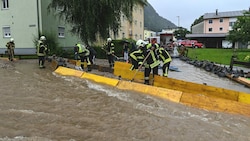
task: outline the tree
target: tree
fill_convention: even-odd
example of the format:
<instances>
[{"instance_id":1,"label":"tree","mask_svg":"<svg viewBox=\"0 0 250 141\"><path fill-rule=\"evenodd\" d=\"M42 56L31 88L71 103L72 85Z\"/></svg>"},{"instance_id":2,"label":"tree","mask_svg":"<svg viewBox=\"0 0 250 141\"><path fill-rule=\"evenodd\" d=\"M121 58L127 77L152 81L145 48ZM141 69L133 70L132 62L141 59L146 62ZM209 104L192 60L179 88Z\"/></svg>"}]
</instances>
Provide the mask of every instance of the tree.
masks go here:
<instances>
[{"instance_id":1,"label":"tree","mask_svg":"<svg viewBox=\"0 0 250 141\"><path fill-rule=\"evenodd\" d=\"M204 15L200 16L198 19L194 19L196 20L192 23L191 27L204 21L203 16Z\"/></svg>"},{"instance_id":2,"label":"tree","mask_svg":"<svg viewBox=\"0 0 250 141\"><path fill-rule=\"evenodd\" d=\"M186 34L188 34L192 33L185 28L180 27L179 29L174 31L174 36L177 37L178 41L180 39L185 39L186 37L185 38Z\"/></svg>"},{"instance_id":3,"label":"tree","mask_svg":"<svg viewBox=\"0 0 250 141\"><path fill-rule=\"evenodd\" d=\"M230 32L229 30L229 34L226 38L227 40L232 42L234 44L236 42L249 43L250 41L250 12L248 11L249 12L245 12L243 16L237 18L237 20L233 26L233 28Z\"/></svg>"},{"instance_id":4,"label":"tree","mask_svg":"<svg viewBox=\"0 0 250 141\"><path fill-rule=\"evenodd\" d=\"M54 9L60 9L59 14L60 18L64 18L65 21L69 23L73 26L72 32L76 34L80 37L83 42L87 43L96 41L97 35L104 39L108 37L111 30L115 34L117 34L119 30L121 22L120 20L123 13L131 23L133 21L132 14L133 8L135 4L145 4L148 2L145 0L52 0L48 8L49 10Z\"/></svg>"}]
</instances>

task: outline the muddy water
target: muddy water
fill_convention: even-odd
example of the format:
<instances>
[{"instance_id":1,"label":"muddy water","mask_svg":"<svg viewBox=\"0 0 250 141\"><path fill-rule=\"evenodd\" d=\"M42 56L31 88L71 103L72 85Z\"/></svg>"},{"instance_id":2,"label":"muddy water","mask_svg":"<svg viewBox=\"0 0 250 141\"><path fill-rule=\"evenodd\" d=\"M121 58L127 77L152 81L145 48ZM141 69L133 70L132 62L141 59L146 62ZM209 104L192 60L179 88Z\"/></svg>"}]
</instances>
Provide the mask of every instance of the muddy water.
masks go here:
<instances>
[{"instance_id":1,"label":"muddy water","mask_svg":"<svg viewBox=\"0 0 250 141\"><path fill-rule=\"evenodd\" d=\"M60 76L51 72L48 68L44 69L38 69L36 60L23 60L16 62L0 61L0 123L0 140L7 141L100 141L184 141L219 141L250 141L250 137L249 133L250 127L250 117L220 113L202 110L185 106L142 94L128 91L122 91L112 87L97 84L90 81L84 80L77 78ZM169 74L174 75L174 72Z\"/></svg>"}]
</instances>

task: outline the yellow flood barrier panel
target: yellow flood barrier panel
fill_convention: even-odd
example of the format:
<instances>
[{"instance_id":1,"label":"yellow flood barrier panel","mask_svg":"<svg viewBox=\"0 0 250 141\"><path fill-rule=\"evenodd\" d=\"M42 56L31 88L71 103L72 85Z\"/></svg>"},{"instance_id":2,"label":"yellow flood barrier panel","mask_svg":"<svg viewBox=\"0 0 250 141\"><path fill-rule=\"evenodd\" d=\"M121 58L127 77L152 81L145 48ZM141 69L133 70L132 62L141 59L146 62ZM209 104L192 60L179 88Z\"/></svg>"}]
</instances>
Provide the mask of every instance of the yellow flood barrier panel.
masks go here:
<instances>
[{"instance_id":1,"label":"yellow flood barrier panel","mask_svg":"<svg viewBox=\"0 0 250 141\"><path fill-rule=\"evenodd\" d=\"M68 62L71 64L76 65L77 60L68 59Z\"/></svg>"},{"instance_id":2,"label":"yellow flood barrier panel","mask_svg":"<svg viewBox=\"0 0 250 141\"><path fill-rule=\"evenodd\" d=\"M77 70L64 67L59 66L55 71L57 73L62 75L71 76L81 77L84 73L85 72Z\"/></svg>"},{"instance_id":3,"label":"yellow flood barrier panel","mask_svg":"<svg viewBox=\"0 0 250 141\"><path fill-rule=\"evenodd\" d=\"M87 66L87 62L83 62L83 63L80 61L82 60L76 60L68 59L67 63L68 61L71 65L72 64L76 66L82 66L80 65L83 64L85 69Z\"/></svg>"},{"instance_id":4,"label":"yellow flood barrier panel","mask_svg":"<svg viewBox=\"0 0 250 141\"><path fill-rule=\"evenodd\" d=\"M137 73L136 70L130 70L131 64L123 62L120 62L116 61L114 67L114 74L115 76L119 76L124 79L131 80L133 79L133 81L138 82L143 82L144 80L144 72L138 71ZM150 75L150 79L154 78L152 77L154 76Z\"/></svg>"},{"instance_id":5,"label":"yellow flood barrier panel","mask_svg":"<svg viewBox=\"0 0 250 141\"><path fill-rule=\"evenodd\" d=\"M0 57L1 60L9 61L9 58L5 57ZM13 58L13 61L18 61L20 59L16 58Z\"/></svg>"},{"instance_id":6,"label":"yellow flood barrier panel","mask_svg":"<svg viewBox=\"0 0 250 141\"><path fill-rule=\"evenodd\" d=\"M116 86L117 85L119 81L118 79L114 79L106 77L93 74L88 73L84 73L81 77L82 78L88 79L96 82L105 84L113 86Z\"/></svg>"},{"instance_id":7,"label":"yellow flood barrier panel","mask_svg":"<svg viewBox=\"0 0 250 141\"><path fill-rule=\"evenodd\" d=\"M241 92L230 90L225 89L217 87L209 86L201 84L179 80L176 79L159 76L155 76L154 79L154 86L167 88L182 91L188 93L196 94L200 94L208 96L217 97L231 100L238 101L239 93L241 93Z\"/></svg>"},{"instance_id":8,"label":"yellow flood barrier panel","mask_svg":"<svg viewBox=\"0 0 250 141\"><path fill-rule=\"evenodd\" d=\"M117 88L125 90L131 90L143 93L148 94L159 97L165 99L175 102L179 102L182 95L182 92L174 90L162 88L152 86L148 85L146 85L138 83L131 82L125 81L120 80L117 86Z\"/></svg>"},{"instance_id":9,"label":"yellow flood barrier panel","mask_svg":"<svg viewBox=\"0 0 250 141\"><path fill-rule=\"evenodd\" d=\"M236 101L220 98L211 97L203 95L195 95L188 93L183 93L181 98L180 103L182 103L189 106L196 107L203 109L220 112L224 112L243 115L250 116L250 105L245 103L243 103Z\"/></svg>"},{"instance_id":10,"label":"yellow flood barrier panel","mask_svg":"<svg viewBox=\"0 0 250 141\"><path fill-rule=\"evenodd\" d=\"M244 103L250 104L250 94L247 94L241 93L240 92L238 101Z\"/></svg>"}]
</instances>

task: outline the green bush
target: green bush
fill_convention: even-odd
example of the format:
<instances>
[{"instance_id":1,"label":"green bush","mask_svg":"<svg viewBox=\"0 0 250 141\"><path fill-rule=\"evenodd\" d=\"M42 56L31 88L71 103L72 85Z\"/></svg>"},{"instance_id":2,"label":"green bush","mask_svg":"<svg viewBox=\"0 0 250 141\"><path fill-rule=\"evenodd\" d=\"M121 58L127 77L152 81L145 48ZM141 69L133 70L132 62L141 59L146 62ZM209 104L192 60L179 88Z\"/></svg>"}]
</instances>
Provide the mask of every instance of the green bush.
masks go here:
<instances>
[{"instance_id":1,"label":"green bush","mask_svg":"<svg viewBox=\"0 0 250 141\"><path fill-rule=\"evenodd\" d=\"M130 43L134 42L134 40L128 39L125 39L121 40L113 40L113 42L115 46L115 55L119 57L122 57L123 55L123 46L125 41L128 41L129 42L129 46L130 50L132 48L132 44ZM103 52L102 48L101 50L102 46L94 46L93 48L95 49L97 53L96 58L104 59L106 58L106 54L104 50Z\"/></svg>"}]
</instances>

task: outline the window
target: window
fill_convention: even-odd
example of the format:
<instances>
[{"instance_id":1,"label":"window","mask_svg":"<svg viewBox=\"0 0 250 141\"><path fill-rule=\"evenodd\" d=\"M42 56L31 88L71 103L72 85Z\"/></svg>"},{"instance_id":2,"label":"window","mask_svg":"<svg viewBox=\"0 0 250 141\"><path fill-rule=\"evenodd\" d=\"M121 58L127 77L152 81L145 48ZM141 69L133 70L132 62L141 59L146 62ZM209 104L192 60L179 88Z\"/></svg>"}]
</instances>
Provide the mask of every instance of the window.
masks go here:
<instances>
[{"instance_id":1,"label":"window","mask_svg":"<svg viewBox=\"0 0 250 141\"><path fill-rule=\"evenodd\" d=\"M125 15L122 15L122 21L124 22L126 20Z\"/></svg>"},{"instance_id":2,"label":"window","mask_svg":"<svg viewBox=\"0 0 250 141\"><path fill-rule=\"evenodd\" d=\"M212 32L212 28L209 28L209 32Z\"/></svg>"},{"instance_id":3,"label":"window","mask_svg":"<svg viewBox=\"0 0 250 141\"><path fill-rule=\"evenodd\" d=\"M223 28L221 27L218 29L221 31L223 31Z\"/></svg>"},{"instance_id":4,"label":"window","mask_svg":"<svg viewBox=\"0 0 250 141\"><path fill-rule=\"evenodd\" d=\"M62 37L61 38L65 37L65 27L58 27L58 37Z\"/></svg>"},{"instance_id":5,"label":"window","mask_svg":"<svg viewBox=\"0 0 250 141\"><path fill-rule=\"evenodd\" d=\"M207 22L210 24L214 23L213 22L213 20L211 19Z\"/></svg>"},{"instance_id":6,"label":"window","mask_svg":"<svg viewBox=\"0 0 250 141\"><path fill-rule=\"evenodd\" d=\"M129 36L132 36L132 29L129 29Z\"/></svg>"},{"instance_id":7,"label":"window","mask_svg":"<svg viewBox=\"0 0 250 141\"><path fill-rule=\"evenodd\" d=\"M236 23L234 22L229 22L229 26L233 27L232 26Z\"/></svg>"},{"instance_id":8,"label":"window","mask_svg":"<svg viewBox=\"0 0 250 141\"><path fill-rule=\"evenodd\" d=\"M135 12L139 9L138 8L137 6L134 6L134 10Z\"/></svg>"},{"instance_id":9,"label":"window","mask_svg":"<svg viewBox=\"0 0 250 141\"><path fill-rule=\"evenodd\" d=\"M219 19L221 24L223 22L223 18L222 18Z\"/></svg>"},{"instance_id":10,"label":"window","mask_svg":"<svg viewBox=\"0 0 250 141\"><path fill-rule=\"evenodd\" d=\"M3 27L3 37L11 37L11 33L10 28L9 26L5 26L7 27Z\"/></svg>"},{"instance_id":11,"label":"window","mask_svg":"<svg viewBox=\"0 0 250 141\"><path fill-rule=\"evenodd\" d=\"M135 39L137 40L138 39L138 35L136 33L135 35Z\"/></svg>"},{"instance_id":12,"label":"window","mask_svg":"<svg viewBox=\"0 0 250 141\"><path fill-rule=\"evenodd\" d=\"M134 21L135 26L137 26L137 20Z\"/></svg>"},{"instance_id":13,"label":"window","mask_svg":"<svg viewBox=\"0 0 250 141\"><path fill-rule=\"evenodd\" d=\"M9 0L2 0L2 8L4 9L8 9L9 7Z\"/></svg>"}]
</instances>

